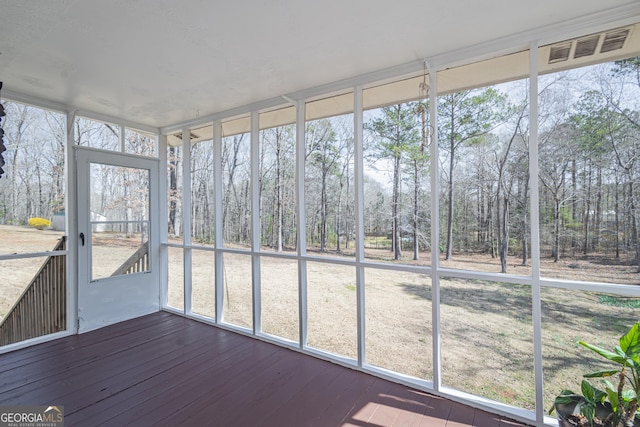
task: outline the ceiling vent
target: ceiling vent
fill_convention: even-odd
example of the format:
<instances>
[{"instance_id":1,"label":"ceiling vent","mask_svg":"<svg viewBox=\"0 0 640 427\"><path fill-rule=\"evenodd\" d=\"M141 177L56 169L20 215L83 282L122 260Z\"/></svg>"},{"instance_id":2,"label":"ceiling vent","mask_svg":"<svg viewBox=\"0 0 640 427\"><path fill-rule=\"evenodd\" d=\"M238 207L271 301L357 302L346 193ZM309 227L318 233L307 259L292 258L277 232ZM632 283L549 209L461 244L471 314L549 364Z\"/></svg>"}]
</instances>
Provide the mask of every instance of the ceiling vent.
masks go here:
<instances>
[{"instance_id":1,"label":"ceiling vent","mask_svg":"<svg viewBox=\"0 0 640 427\"><path fill-rule=\"evenodd\" d=\"M607 32L588 36L556 44L551 46L549 56L548 63L551 64L566 61L570 59L575 59L587 57L597 54L602 54L622 49L624 46L631 32L631 28L623 28L614 30Z\"/></svg>"},{"instance_id":2,"label":"ceiling vent","mask_svg":"<svg viewBox=\"0 0 640 427\"><path fill-rule=\"evenodd\" d=\"M619 30L606 33L599 53L604 53L620 49L623 47L630 33L630 28Z\"/></svg>"},{"instance_id":3,"label":"ceiling vent","mask_svg":"<svg viewBox=\"0 0 640 427\"><path fill-rule=\"evenodd\" d=\"M568 41L568 43L559 44L551 47L549 57L549 64L553 63L565 61L568 59L570 54L572 43Z\"/></svg>"},{"instance_id":4,"label":"ceiling vent","mask_svg":"<svg viewBox=\"0 0 640 427\"><path fill-rule=\"evenodd\" d=\"M589 56L593 55L596 51L600 35L595 35L582 39L576 40L576 46L574 54L575 59L582 57Z\"/></svg>"},{"instance_id":5,"label":"ceiling vent","mask_svg":"<svg viewBox=\"0 0 640 427\"><path fill-rule=\"evenodd\" d=\"M199 136L192 132L190 132L190 140L193 140L199 138L197 137ZM175 134L175 136L178 140L182 140L182 133L177 133L179 134Z\"/></svg>"}]
</instances>

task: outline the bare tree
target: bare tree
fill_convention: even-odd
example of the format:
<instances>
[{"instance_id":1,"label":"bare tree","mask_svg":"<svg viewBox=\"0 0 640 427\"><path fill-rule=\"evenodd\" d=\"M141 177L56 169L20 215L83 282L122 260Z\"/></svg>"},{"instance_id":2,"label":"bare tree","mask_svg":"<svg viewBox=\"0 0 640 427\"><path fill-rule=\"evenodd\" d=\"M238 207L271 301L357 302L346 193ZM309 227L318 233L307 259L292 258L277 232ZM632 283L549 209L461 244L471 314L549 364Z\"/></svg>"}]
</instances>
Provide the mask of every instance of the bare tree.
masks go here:
<instances>
[{"instance_id":1,"label":"bare tree","mask_svg":"<svg viewBox=\"0 0 640 427\"><path fill-rule=\"evenodd\" d=\"M447 153L448 159L447 206L446 259L451 259L453 247L453 227L455 168L458 150L465 144L472 144L480 140L480 138L492 131L503 119L504 104L506 100L505 95L492 88L486 88L481 90L457 92L439 97L439 115L440 143L443 151Z\"/></svg>"}]
</instances>

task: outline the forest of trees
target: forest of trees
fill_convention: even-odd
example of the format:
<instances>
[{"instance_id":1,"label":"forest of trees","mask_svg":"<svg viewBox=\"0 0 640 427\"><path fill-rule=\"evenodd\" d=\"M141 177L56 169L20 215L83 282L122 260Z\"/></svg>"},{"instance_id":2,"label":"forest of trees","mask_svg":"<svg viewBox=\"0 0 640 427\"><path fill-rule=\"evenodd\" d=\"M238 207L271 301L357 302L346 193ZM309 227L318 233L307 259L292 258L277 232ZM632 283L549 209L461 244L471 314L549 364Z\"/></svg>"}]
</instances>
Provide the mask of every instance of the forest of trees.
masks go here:
<instances>
[{"instance_id":1,"label":"forest of trees","mask_svg":"<svg viewBox=\"0 0 640 427\"><path fill-rule=\"evenodd\" d=\"M637 214L639 163L639 106L634 103L640 91L637 60L629 60L540 77L539 107L540 223L542 256L555 259L594 255L637 259L638 245ZM507 272L509 264L528 265L530 254L530 206L528 89L526 80L438 96L441 248L445 260L459 253L485 254L500 261L500 271ZM392 260L417 260L422 252L430 250L429 184L430 158L422 112L429 106L416 100L365 112L365 247L370 236L380 236ZM354 172L352 114L306 122L305 161L305 200L308 249L347 255L353 246L355 223ZM295 129L293 125L260 131L260 193L261 244L278 251L295 249ZM223 138L223 187L224 237L226 243L248 245L250 233L250 163L248 134ZM193 177L198 183L193 189L194 213L200 228L194 231L195 238L208 241L205 212L210 212L212 172L201 180L201 168L192 165ZM210 165L213 148L207 148L197 160L192 154L192 164Z\"/></svg>"},{"instance_id":2,"label":"forest of trees","mask_svg":"<svg viewBox=\"0 0 640 427\"><path fill-rule=\"evenodd\" d=\"M364 112L364 226L367 257L411 262L426 257L430 249L430 166L438 165L440 177L440 251L446 260L461 254L480 254L497 259L503 273L513 264L529 264L530 248L529 103L527 81L516 81L494 86L445 94L437 97L439 158L431 163L429 145L431 141L426 102L416 100ZM639 217L640 173L640 59L633 59L540 76L538 126L541 256L557 261L569 257L601 256L634 260L640 266ZM64 115L6 102L7 115L5 124L6 162L0 188L0 224L25 224L29 217L50 217L64 207ZM305 217L308 250L352 256L356 229L353 114L308 121L305 125ZM295 124L259 131L258 187L261 243L266 250L289 251L297 248L296 165ZM222 147L222 220L225 245L249 246L251 239L251 171L249 134L224 136ZM214 190L213 143L205 140L190 147L192 237L197 244L214 243ZM182 148L168 148L169 235L183 235L181 216ZM77 144L120 151L120 128L80 118L74 122ZM152 138L126 130L126 152L153 156L156 150Z\"/></svg>"},{"instance_id":3,"label":"forest of trees","mask_svg":"<svg viewBox=\"0 0 640 427\"><path fill-rule=\"evenodd\" d=\"M30 217L42 217L50 219L52 215L64 207L64 150L66 139L63 115L45 111L20 104L5 102L6 117L3 123L5 145L7 150L4 154L6 164L3 168L5 172L0 181L0 224L25 224Z\"/></svg>"}]
</instances>

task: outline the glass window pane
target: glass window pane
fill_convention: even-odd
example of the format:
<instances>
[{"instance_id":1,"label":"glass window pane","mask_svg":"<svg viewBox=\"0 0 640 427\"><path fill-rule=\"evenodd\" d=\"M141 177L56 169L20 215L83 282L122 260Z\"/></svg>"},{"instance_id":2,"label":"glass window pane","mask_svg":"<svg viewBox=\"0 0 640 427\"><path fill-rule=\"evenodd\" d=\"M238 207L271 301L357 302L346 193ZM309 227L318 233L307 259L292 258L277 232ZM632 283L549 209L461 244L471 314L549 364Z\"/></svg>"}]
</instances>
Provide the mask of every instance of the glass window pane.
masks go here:
<instances>
[{"instance_id":1,"label":"glass window pane","mask_svg":"<svg viewBox=\"0 0 640 427\"><path fill-rule=\"evenodd\" d=\"M109 223L99 222L92 222L92 237L91 248L92 258L91 265L92 269L91 280L94 280L126 274L130 274L150 271L149 259L148 234L149 225L148 221L138 223L126 222Z\"/></svg>"},{"instance_id":2,"label":"glass window pane","mask_svg":"<svg viewBox=\"0 0 640 427\"><path fill-rule=\"evenodd\" d=\"M184 256L182 248L168 247L168 292L167 297L169 306L182 311L184 310Z\"/></svg>"},{"instance_id":3,"label":"glass window pane","mask_svg":"<svg viewBox=\"0 0 640 427\"><path fill-rule=\"evenodd\" d=\"M176 147L168 146L167 153L168 168L167 175L168 229L169 240L173 242L182 242L183 229L182 220L182 147Z\"/></svg>"},{"instance_id":4,"label":"glass window pane","mask_svg":"<svg viewBox=\"0 0 640 427\"><path fill-rule=\"evenodd\" d=\"M215 318L215 254L210 251L192 249L192 312L204 316Z\"/></svg>"},{"instance_id":5,"label":"glass window pane","mask_svg":"<svg viewBox=\"0 0 640 427\"><path fill-rule=\"evenodd\" d=\"M261 276L262 332L299 343L298 278L298 261L264 256L260 258Z\"/></svg>"},{"instance_id":6,"label":"glass window pane","mask_svg":"<svg viewBox=\"0 0 640 427\"><path fill-rule=\"evenodd\" d=\"M353 113L306 122L306 132L305 199L307 234L307 251L336 256L354 257L355 233L354 174Z\"/></svg>"},{"instance_id":7,"label":"glass window pane","mask_svg":"<svg viewBox=\"0 0 640 427\"><path fill-rule=\"evenodd\" d=\"M356 279L354 267L335 264L311 262L307 262L308 330L308 345L320 350L355 359L357 355L357 344Z\"/></svg>"},{"instance_id":8,"label":"glass window pane","mask_svg":"<svg viewBox=\"0 0 640 427\"><path fill-rule=\"evenodd\" d=\"M3 237L0 241L0 255L51 251L65 231L65 146L66 142L65 125L66 119L64 115L25 105L11 102L3 102L6 115L1 118L4 133L3 142L7 150L0 154L4 161L0 185L0 229Z\"/></svg>"},{"instance_id":9,"label":"glass window pane","mask_svg":"<svg viewBox=\"0 0 640 427\"><path fill-rule=\"evenodd\" d=\"M295 153L296 131L295 125L289 125L260 130L260 178L259 183L261 230L261 250L280 252L296 250L296 206L295 183Z\"/></svg>"},{"instance_id":10,"label":"glass window pane","mask_svg":"<svg viewBox=\"0 0 640 427\"><path fill-rule=\"evenodd\" d=\"M149 170L145 169L132 168L95 163L91 163L90 168L90 205L92 222L117 221L144 221L149 219ZM132 232L133 228L129 227L122 232Z\"/></svg>"},{"instance_id":11,"label":"glass window pane","mask_svg":"<svg viewBox=\"0 0 640 427\"><path fill-rule=\"evenodd\" d=\"M580 392L580 385L584 374L601 370L611 369L611 362L604 361L601 357L577 343L582 340L612 351L618 343L618 339L637 321L640 307L640 298L618 296L611 294L552 288L542 288L542 321L544 392L544 408L550 408L556 396L565 388ZM593 386L598 386L598 380L592 380Z\"/></svg>"},{"instance_id":12,"label":"glass window pane","mask_svg":"<svg viewBox=\"0 0 640 427\"><path fill-rule=\"evenodd\" d=\"M403 374L430 381L433 377L432 362L431 293L431 280L428 276L405 272L377 269L366 269L365 274L365 292L366 358L367 363L388 369Z\"/></svg>"},{"instance_id":13,"label":"glass window pane","mask_svg":"<svg viewBox=\"0 0 640 427\"><path fill-rule=\"evenodd\" d=\"M252 271L251 256L225 253L223 260L224 273L223 294L224 303L223 310L223 322L247 328L252 328L253 322L252 278Z\"/></svg>"},{"instance_id":14,"label":"glass window pane","mask_svg":"<svg viewBox=\"0 0 640 427\"><path fill-rule=\"evenodd\" d=\"M151 134L141 132L126 128L125 131L125 152L143 156L156 157L157 155L156 140L156 136Z\"/></svg>"},{"instance_id":15,"label":"glass window pane","mask_svg":"<svg viewBox=\"0 0 640 427\"><path fill-rule=\"evenodd\" d=\"M61 331L66 329L66 256L57 256L16 259L0 261L0 275L4 278L0 283L0 346L5 345L48 334Z\"/></svg>"},{"instance_id":16,"label":"glass window pane","mask_svg":"<svg viewBox=\"0 0 640 427\"><path fill-rule=\"evenodd\" d=\"M149 170L93 163L90 166L90 217L92 245L92 280L117 275L148 271L149 267L148 235L149 231Z\"/></svg>"},{"instance_id":17,"label":"glass window pane","mask_svg":"<svg viewBox=\"0 0 640 427\"><path fill-rule=\"evenodd\" d=\"M605 63L546 75L540 78L540 87L544 89L539 96L541 126L540 131L539 153L541 268L544 277L621 284L639 284L637 272L640 263L638 252L638 217L640 172L638 126L636 117L640 108L640 85L635 77L638 70L637 59Z\"/></svg>"},{"instance_id":18,"label":"glass window pane","mask_svg":"<svg viewBox=\"0 0 640 427\"><path fill-rule=\"evenodd\" d=\"M60 238L64 235L64 231L57 231L45 228L40 228L33 226L5 225L0 225L0 234L3 236L0 240L0 255L19 254L34 252L44 252L53 250ZM61 221L65 221L63 216Z\"/></svg>"},{"instance_id":19,"label":"glass window pane","mask_svg":"<svg viewBox=\"0 0 640 427\"><path fill-rule=\"evenodd\" d=\"M440 229L442 258L441 267L448 268L530 275L529 250L530 241L529 200L530 195L528 162L529 136L528 79L523 79L490 86L444 94L438 97L438 126L440 154L439 160L442 191L440 215ZM442 74L453 73L449 69Z\"/></svg>"},{"instance_id":20,"label":"glass window pane","mask_svg":"<svg viewBox=\"0 0 640 427\"><path fill-rule=\"evenodd\" d=\"M76 145L86 146L105 150L116 151L121 151L120 132L120 126L103 122L93 120L82 117L77 117L74 124L75 142Z\"/></svg>"},{"instance_id":21,"label":"glass window pane","mask_svg":"<svg viewBox=\"0 0 640 427\"><path fill-rule=\"evenodd\" d=\"M205 246L213 246L215 239L215 202L213 144L213 140L206 140L191 145L191 186L192 238L193 244Z\"/></svg>"},{"instance_id":22,"label":"glass window pane","mask_svg":"<svg viewBox=\"0 0 640 427\"><path fill-rule=\"evenodd\" d=\"M446 386L517 407L533 410L535 405L533 367L533 343L531 290L530 286L474 280L442 278L441 284L442 383Z\"/></svg>"},{"instance_id":23,"label":"glass window pane","mask_svg":"<svg viewBox=\"0 0 640 427\"><path fill-rule=\"evenodd\" d=\"M251 231L251 208L250 161L250 136L247 132L222 138L222 152L223 198L222 202L224 247L241 247L246 248L250 247Z\"/></svg>"},{"instance_id":24,"label":"glass window pane","mask_svg":"<svg viewBox=\"0 0 640 427\"><path fill-rule=\"evenodd\" d=\"M384 107L365 112L364 120L365 144L364 160L365 164L364 194L365 212L365 257L373 261L430 264L430 219L430 183L428 133L428 106L424 102L412 101ZM414 94L419 94L417 81Z\"/></svg>"}]
</instances>

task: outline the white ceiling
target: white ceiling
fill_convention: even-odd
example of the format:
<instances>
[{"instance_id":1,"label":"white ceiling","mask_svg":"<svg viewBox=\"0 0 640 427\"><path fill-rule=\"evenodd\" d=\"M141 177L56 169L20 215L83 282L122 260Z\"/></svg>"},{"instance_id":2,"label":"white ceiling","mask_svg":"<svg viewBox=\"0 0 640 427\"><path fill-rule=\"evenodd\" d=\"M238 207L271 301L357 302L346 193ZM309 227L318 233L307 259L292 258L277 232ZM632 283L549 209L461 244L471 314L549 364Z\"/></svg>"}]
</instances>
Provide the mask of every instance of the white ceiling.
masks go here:
<instances>
[{"instance_id":1,"label":"white ceiling","mask_svg":"<svg viewBox=\"0 0 640 427\"><path fill-rule=\"evenodd\" d=\"M0 80L4 82L3 92L24 95L152 127L162 127L185 122L218 112L431 57L616 8L636 8L640 13L640 2L625 0L334 0L244 0L240 1L174 0L0 0Z\"/></svg>"}]
</instances>

